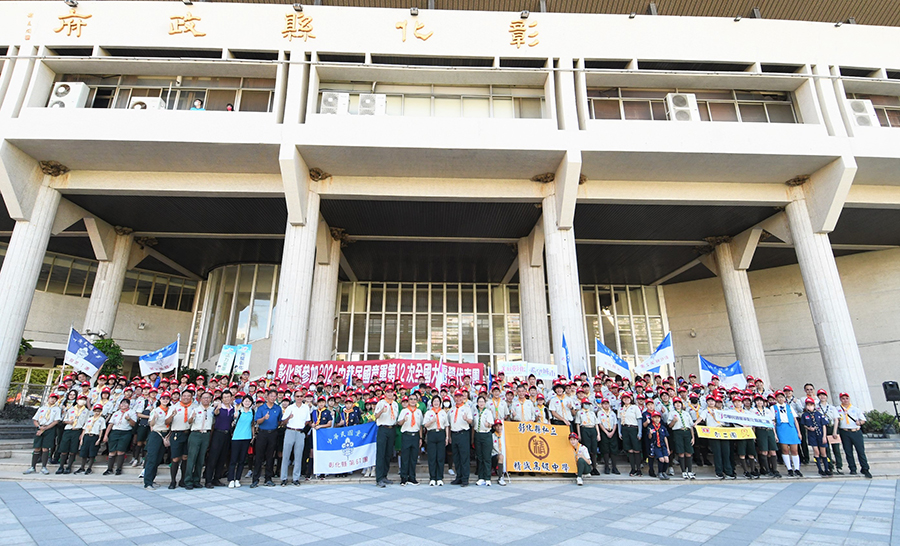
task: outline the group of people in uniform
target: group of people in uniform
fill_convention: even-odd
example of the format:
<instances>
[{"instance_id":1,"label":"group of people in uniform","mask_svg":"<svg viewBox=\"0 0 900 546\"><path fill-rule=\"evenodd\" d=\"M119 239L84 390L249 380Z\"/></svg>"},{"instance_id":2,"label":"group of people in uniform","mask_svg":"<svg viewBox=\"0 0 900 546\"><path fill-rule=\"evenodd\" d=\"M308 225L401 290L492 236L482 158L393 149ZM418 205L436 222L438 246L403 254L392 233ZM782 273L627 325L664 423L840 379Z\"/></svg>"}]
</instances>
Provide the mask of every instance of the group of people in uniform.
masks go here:
<instances>
[{"instance_id":1,"label":"group of people in uniform","mask_svg":"<svg viewBox=\"0 0 900 546\"><path fill-rule=\"evenodd\" d=\"M467 377L431 387L423 376L410 389L400 382L375 381L367 385L360 378L320 377L307 386L296 376L282 383L271 372L253 381L246 372L239 377L171 379L154 374L142 379L101 375L93 386L84 374L68 375L33 416L36 431L31 466L24 472L49 474L48 464L59 465L56 474L90 474L101 449L108 454L105 475L120 474L129 453L132 467L141 465L144 488L155 489L159 466L169 463L169 488L240 487L242 478L250 477L250 487L275 486L276 472L283 487L313 479L313 431L373 422L377 425L376 464L361 471L363 477L374 477L378 488L394 483L387 477L393 457L399 457L400 486L417 485L416 467L421 454L427 458L429 486L444 486L445 467L453 485L469 486L473 457L476 486L504 485L502 428L507 422L531 422L568 427L577 484L587 475L620 474L616 460L626 460L632 477L648 475L668 481L677 463L684 480L695 479L694 466L711 465L719 479L736 479L738 466L745 478L780 477L779 464L783 464L789 476L803 476L801 465L814 461L821 476L843 473L842 446L851 476L859 472L871 479L861 428L866 418L845 392L831 405L828 393L807 383L804 398L795 397L791 386L772 391L760 379L747 376L745 389L724 388L716 375L704 386L693 375L675 378L649 374L633 379L600 373L592 380L585 374L571 379L560 377L549 385L534 377L506 379L501 372L488 384ZM730 440L699 437L696 430L700 427L753 427L753 438ZM735 412L753 417L748 424L726 418Z\"/></svg>"}]
</instances>

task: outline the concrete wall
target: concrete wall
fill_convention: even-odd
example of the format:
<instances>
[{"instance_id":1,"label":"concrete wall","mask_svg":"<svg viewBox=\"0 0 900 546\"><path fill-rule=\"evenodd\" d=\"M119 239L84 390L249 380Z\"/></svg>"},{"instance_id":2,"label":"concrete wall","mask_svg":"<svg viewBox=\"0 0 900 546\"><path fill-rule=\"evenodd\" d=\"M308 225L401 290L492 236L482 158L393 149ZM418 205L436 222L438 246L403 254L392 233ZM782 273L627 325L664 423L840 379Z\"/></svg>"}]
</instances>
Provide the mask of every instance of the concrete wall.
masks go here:
<instances>
[{"instance_id":1,"label":"concrete wall","mask_svg":"<svg viewBox=\"0 0 900 546\"><path fill-rule=\"evenodd\" d=\"M897 319L900 306L900 249L864 253L838 258L837 264L847 299L873 400L877 409L893 411L893 406L885 401L881 384L884 380L900 380L900 323ZM796 265L750 272L749 277L772 384L779 387L789 384L798 392L806 381L827 388L823 366L799 269ZM718 364L730 364L735 358L721 285L718 277L665 286L666 306L676 354L678 374L698 373L697 352Z\"/></svg>"},{"instance_id":2,"label":"concrete wall","mask_svg":"<svg viewBox=\"0 0 900 546\"><path fill-rule=\"evenodd\" d=\"M173 342L180 332L182 341L182 351L186 350L191 324L191 313L130 304L120 303L112 336L122 347L127 356L135 357L160 348ZM25 339L34 339L33 345L37 348L64 351L70 326L81 329L90 299L86 298L36 291L29 314L24 335ZM145 330L139 330L138 326L141 322L145 322Z\"/></svg>"}]
</instances>

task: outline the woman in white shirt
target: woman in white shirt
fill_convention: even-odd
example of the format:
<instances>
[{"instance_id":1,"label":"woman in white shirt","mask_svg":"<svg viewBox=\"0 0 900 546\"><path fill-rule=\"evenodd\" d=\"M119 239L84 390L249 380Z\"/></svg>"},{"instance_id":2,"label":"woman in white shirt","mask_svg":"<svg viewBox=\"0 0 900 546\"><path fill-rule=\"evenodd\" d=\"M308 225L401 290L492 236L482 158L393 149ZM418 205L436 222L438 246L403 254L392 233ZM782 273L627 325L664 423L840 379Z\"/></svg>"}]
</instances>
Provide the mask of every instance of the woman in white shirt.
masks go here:
<instances>
[{"instance_id":1,"label":"woman in white shirt","mask_svg":"<svg viewBox=\"0 0 900 546\"><path fill-rule=\"evenodd\" d=\"M443 470L446 454L446 448L450 443L450 435L449 418L446 411L442 410L443 400L438 396L434 396L431 400L431 407L424 416L423 423L426 429L426 447L430 477L429 486L443 486Z\"/></svg>"}]
</instances>

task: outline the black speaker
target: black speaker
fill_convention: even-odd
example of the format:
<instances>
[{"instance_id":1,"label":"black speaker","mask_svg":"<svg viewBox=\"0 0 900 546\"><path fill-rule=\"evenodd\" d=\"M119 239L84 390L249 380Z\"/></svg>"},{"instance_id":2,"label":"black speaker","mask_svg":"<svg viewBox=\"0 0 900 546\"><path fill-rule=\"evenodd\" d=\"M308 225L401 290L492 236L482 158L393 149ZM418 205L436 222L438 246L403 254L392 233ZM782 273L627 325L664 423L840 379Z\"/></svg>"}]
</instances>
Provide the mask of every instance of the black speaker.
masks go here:
<instances>
[{"instance_id":1,"label":"black speaker","mask_svg":"<svg viewBox=\"0 0 900 546\"><path fill-rule=\"evenodd\" d=\"M883 388L887 402L900 402L900 388L897 381L884 381L883 384Z\"/></svg>"}]
</instances>

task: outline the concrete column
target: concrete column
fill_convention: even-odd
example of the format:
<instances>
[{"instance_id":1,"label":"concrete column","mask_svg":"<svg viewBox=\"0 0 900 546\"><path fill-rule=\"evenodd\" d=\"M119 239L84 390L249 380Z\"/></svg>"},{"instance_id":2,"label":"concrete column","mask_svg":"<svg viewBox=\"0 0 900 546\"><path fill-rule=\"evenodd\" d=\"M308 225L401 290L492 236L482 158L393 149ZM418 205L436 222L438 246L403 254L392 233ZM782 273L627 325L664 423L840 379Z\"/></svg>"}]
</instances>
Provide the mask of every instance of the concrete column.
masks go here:
<instances>
[{"instance_id":1,"label":"concrete column","mask_svg":"<svg viewBox=\"0 0 900 546\"><path fill-rule=\"evenodd\" d=\"M305 357L307 328L309 317L310 303L320 199L317 193L309 190L307 204L307 221L305 225L294 225L287 223L286 234L279 278L278 294L275 311L269 358L269 369L274 369L279 358L301 359Z\"/></svg>"},{"instance_id":2,"label":"concrete column","mask_svg":"<svg viewBox=\"0 0 900 546\"><path fill-rule=\"evenodd\" d=\"M840 392L847 392L851 397L852 403L866 410L871 409L873 405L850 315L828 235L814 231L803 186L790 188L792 200L786 207L788 222L804 284L826 374L832 396L836 396Z\"/></svg>"},{"instance_id":3,"label":"concrete column","mask_svg":"<svg viewBox=\"0 0 900 546\"><path fill-rule=\"evenodd\" d=\"M746 270L736 269L731 244L724 242L716 246L714 254L717 274L722 284L735 352L745 374L760 378L768 385L769 377L761 336Z\"/></svg>"},{"instance_id":4,"label":"concrete column","mask_svg":"<svg viewBox=\"0 0 900 546\"><path fill-rule=\"evenodd\" d=\"M99 264L85 318L83 332L90 332L96 334L104 332L106 336L112 337L119 302L133 242L133 236L130 230L121 230L117 229L117 233L110 261L101 261Z\"/></svg>"},{"instance_id":5,"label":"concrete column","mask_svg":"<svg viewBox=\"0 0 900 546\"><path fill-rule=\"evenodd\" d=\"M334 346L335 313L337 298L338 277L340 268L341 245L339 241L333 239L330 231L325 221L320 221L318 229L318 238L320 242L316 251L316 261L313 278L307 345L306 358L312 360L328 360L332 357Z\"/></svg>"},{"instance_id":6,"label":"concrete column","mask_svg":"<svg viewBox=\"0 0 900 546\"><path fill-rule=\"evenodd\" d=\"M576 375L583 371L591 373L586 351L584 320L578 272L574 229L562 230L558 228L556 196L548 196L543 199L543 210L542 221L544 232L546 261L552 333L552 348L555 362L560 373L566 374L566 354L563 348L563 335L566 339L572 374Z\"/></svg>"},{"instance_id":7,"label":"concrete column","mask_svg":"<svg viewBox=\"0 0 900 546\"><path fill-rule=\"evenodd\" d=\"M529 236L521 238L518 243L518 265L520 284L519 286L523 357L526 362L549 364L551 361L549 328L547 318L547 303L543 253L543 226L540 222Z\"/></svg>"},{"instance_id":8,"label":"concrete column","mask_svg":"<svg viewBox=\"0 0 900 546\"><path fill-rule=\"evenodd\" d=\"M34 294L35 288L60 199L59 192L43 184L38 190L29 221L17 221L0 271L0 393L5 393L0 398L0 409L5 405L6 397L25 326Z\"/></svg>"}]
</instances>

